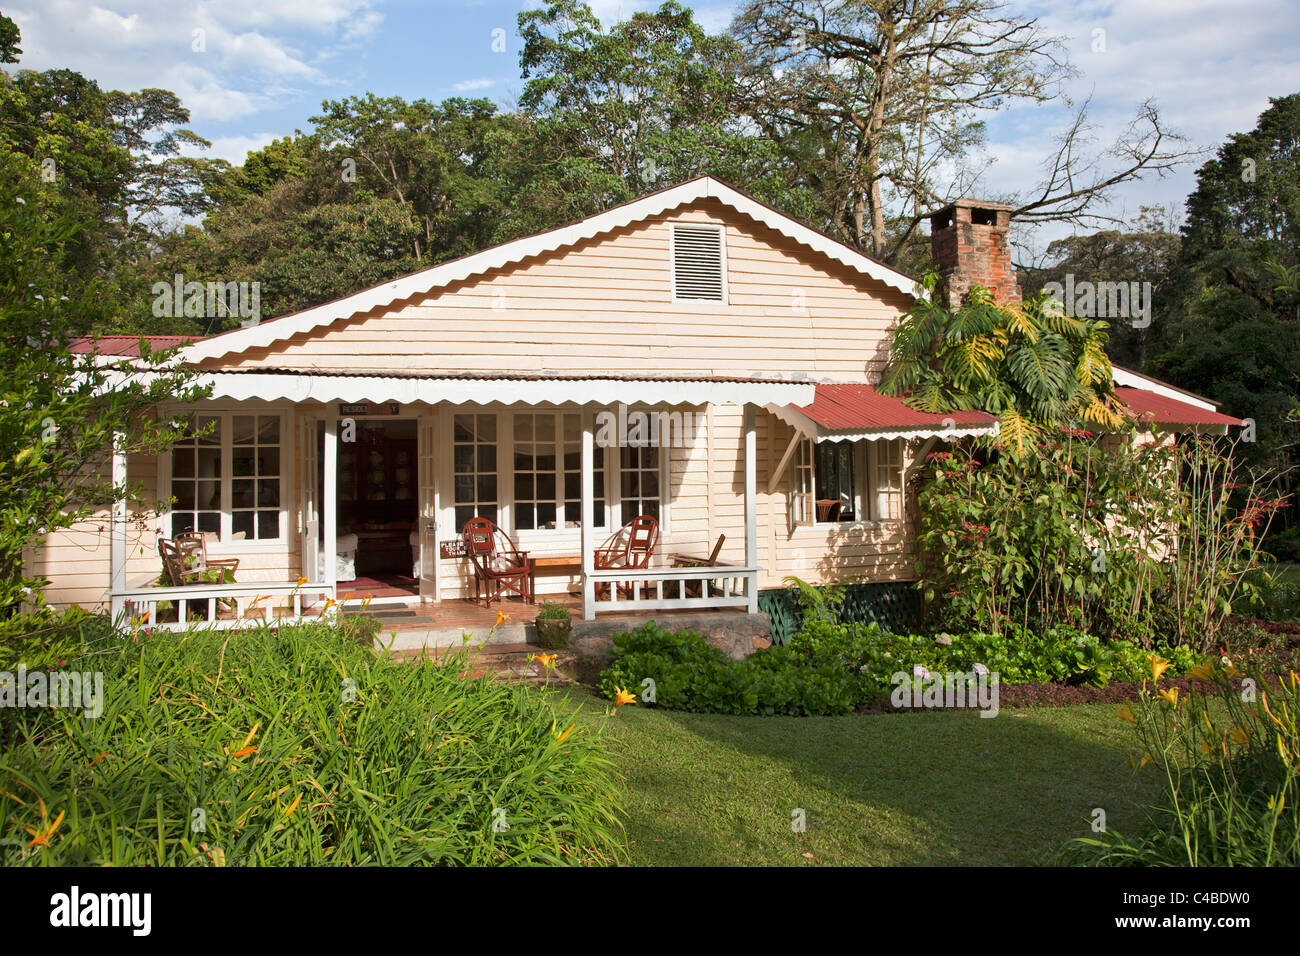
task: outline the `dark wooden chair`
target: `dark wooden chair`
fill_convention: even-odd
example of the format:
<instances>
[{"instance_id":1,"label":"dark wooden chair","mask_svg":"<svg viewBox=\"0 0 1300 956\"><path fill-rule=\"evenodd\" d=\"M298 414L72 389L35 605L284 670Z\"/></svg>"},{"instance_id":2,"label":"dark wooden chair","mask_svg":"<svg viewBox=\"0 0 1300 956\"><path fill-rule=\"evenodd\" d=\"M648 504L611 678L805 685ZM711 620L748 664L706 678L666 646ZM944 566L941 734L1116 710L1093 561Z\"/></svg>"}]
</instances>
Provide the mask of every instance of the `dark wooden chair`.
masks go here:
<instances>
[{"instance_id":1,"label":"dark wooden chair","mask_svg":"<svg viewBox=\"0 0 1300 956\"><path fill-rule=\"evenodd\" d=\"M660 535L657 519L647 515L639 515L626 524L594 552L594 568L598 570L642 570L648 568ZM633 593L633 581L619 581L617 585L619 597L630 597ZM609 594L608 586L602 582L596 590L598 600Z\"/></svg>"},{"instance_id":2,"label":"dark wooden chair","mask_svg":"<svg viewBox=\"0 0 1300 956\"><path fill-rule=\"evenodd\" d=\"M725 534L720 534L710 555L706 558L700 558L683 555L675 555L673 561L674 568L711 567L715 566L726 538ZM700 597L704 593L700 580L686 580L685 585L685 593L687 597Z\"/></svg>"},{"instance_id":3,"label":"dark wooden chair","mask_svg":"<svg viewBox=\"0 0 1300 956\"><path fill-rule=\"evenodd\" d=\"M475 581L474 601L478 603L481 594L486 607L510 593L516 593L528 604L534 603L532 569L528 553L517 549L511 538L490 520L479 517L470 519L463 527L462 534L465 551L473 566Z\"/></svg>"},{"instance_id":4,"label":"dark wooden chair","mask_svg":"<svg viewBox=\"0 0 1300 956\"><path fill-rule=\"evenodd\" d=\"M822 522L833 522L839 520L843 505L843 502L839 499L820 499L816 501L817 521Z\"/></svg>"}]
</instances>

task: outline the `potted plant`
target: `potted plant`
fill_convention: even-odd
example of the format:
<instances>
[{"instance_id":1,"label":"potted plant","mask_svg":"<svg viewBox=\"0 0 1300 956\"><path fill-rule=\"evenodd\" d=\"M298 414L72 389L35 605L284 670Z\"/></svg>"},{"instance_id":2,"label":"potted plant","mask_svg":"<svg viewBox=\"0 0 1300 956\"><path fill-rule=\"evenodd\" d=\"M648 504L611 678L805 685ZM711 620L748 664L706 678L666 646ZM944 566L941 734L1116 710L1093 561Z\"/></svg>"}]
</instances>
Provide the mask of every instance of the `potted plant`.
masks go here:
<instances>
[{"instance_id":1,"label":"potted plant","mask_svg":"<svg viewBox=\"0 0 1300 956\"><path fill-rule=\"evenodd\" d=\"M572 623L569 611L566 607L556 602L543 601L536 620L537 638L538 646L547 649L559 649L567 647L572 628Z\"/></svg>"}]
</instances>

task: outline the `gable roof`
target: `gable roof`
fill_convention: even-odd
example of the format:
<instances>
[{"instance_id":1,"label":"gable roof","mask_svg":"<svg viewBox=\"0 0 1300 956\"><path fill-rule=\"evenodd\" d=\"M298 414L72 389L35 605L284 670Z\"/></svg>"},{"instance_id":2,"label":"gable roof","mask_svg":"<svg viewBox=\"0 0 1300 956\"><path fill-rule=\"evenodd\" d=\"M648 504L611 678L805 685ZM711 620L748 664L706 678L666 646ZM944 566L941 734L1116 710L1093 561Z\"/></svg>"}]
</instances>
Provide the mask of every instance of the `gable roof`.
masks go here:
<instances>
[{"instance_id":1,"label":"gable roof","mask_svg":"<svg viewBox=\"0 0 1300 956\"><path fill-rule=\"evenodd\" d=\"M1166 426L1243 426L1245 421L1221 413L1216 410L1184 400L1179 400L1152 390L1117 385L1115 393L1135 415L1139 422L1151 422Z\"/></svg>"},{"instance_id":2,"label":"gable roof","mask_svg":"<svg viewBox=\"0 0 1300 956\"><path fill-rule=\"evenodd\" d=\"M201 341L203 336L171 335L107 335L98 337L83 337L75 339L69 344L69 351L74 354L92 354L138 358L141 356L141 340L147 342L151 351L158 352Z\"/></svg>"},{"instance_id":3,"label":"gable roof","mask_svg":"<svg viewBox=\"0 0 1300 956\"><path fill-rule=\"evenodd\" d=\"M356 315L545 253L554 251L705 198L714 199L741 214L888 287L912 297L920 294L916 280L792 219L748 195L712 177L703 176L639 198L562 227L495 246L353 294L334 301L205 339L184 351L184 361L194 363L266 346Z\"/></svg>"}]
</instances>

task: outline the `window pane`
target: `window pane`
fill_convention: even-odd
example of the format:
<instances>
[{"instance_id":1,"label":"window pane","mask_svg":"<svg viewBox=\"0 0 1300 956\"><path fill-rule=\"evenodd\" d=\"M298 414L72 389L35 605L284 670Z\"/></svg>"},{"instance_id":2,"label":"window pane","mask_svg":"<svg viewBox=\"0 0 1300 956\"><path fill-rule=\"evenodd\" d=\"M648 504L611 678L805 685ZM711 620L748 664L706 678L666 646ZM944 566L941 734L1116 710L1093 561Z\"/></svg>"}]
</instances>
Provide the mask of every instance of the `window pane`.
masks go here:
<instances>
[{"instance_id":1,"label":"window pane","mask_svg":"<svg viewBox=\"0 0 1300 956\"><path fill-rule=\"evenodd\" d=\"M258 443L264 445L269 444L278 445L280 441L280 422L278 416L259 416Z\"/></svg>"},{"instance_id":2,"label":"window pane","mask_svg":"<svg viewBox=\"0 0 1300 956\"><path fill-rule=\"evenodd\" d=\"M198 481L196 507L203 509L219 510L221 506L220 489L220 483L216 481Z\"/></svg>"},{"instance_id":3,"label":"window pane","mask_svg":"<svg viewBox=\"0 0 1300 956\"><path fill-rule=\"evenodd\" d=\"M236 539L245 538L252 539L254 529L254 511L235 511L232 515L232 533Z\"/></svg>"},{"instance_id":4,"label":"window pane","mask_svg":"<svg viewBox=\"0 0 1300 956\"><path fill-rule=\"evenodd\" d=\"M495 443L496 439L496 415L477 415L478 441Z\"/></svg>"},{"instance_id":5,"label":"window pane","mask_svg":"<svg viewBox=\"0 0 1300 956\"><path fill-rule=\"evenodd\" d=\"M276 539L279 535L279 510L259 510L257 514L258 518L258 539Z\"/></svg>"},{"instance_id":6,"label":"window pane","mask_svg":"<svg viewBox=\"0 0 1300 956\"><path fill-rule=\"evenodd\" d=\"M237 480L232 482L232 508L251 508L255 507L254 490L254 482L250 480Z\"/></svg>"},{"instance_id":7,"label":"window pane","mask_svg":"<svg viewBox=\"0 0 1300 956\"><path fill-rule=\"evenodd\" d=\"M474 438L474 431L473 422L474 416L468 415L456 415L454 419L454 427L453 434L455 442L471 442Z\"/></svg>"},{"instance_id":8,"label":"window pane","mask_svg":"<svg viewBox=\"0 0 1300 956\"><path fill-rule=\"evenodd\" d=\"M495 502L497 497L496 487L497 483L495 474L490 475L480 475L477 479L477 488L478 500L480 503L487 502Z\"/></svg>"},{"instance_id":9,"label":"window pane","mask_svg":"<svg viewBox=\"0 0 1300 956\"><path fill-rule=\"evenodd\" d=\"M515 496L517 501L530 501L534 500L534 483L533 474L525 474L517 473L515 476Z\"/></svg>"},{"instance_id":10,"label":"window pane","mask_svg":"<svg viewBox=\"0 0 1300 956\"><path fill-rule=\"evenodd\" d=\"M232 417L232 443L236 445L253 443L255 432L255 417L237 415Z\"/></svg>"},{"instance_id":11,"label":"window pane","mask_svg":"<svg viewBox=\"0 0 1300 956\"><path fill-rule=\"evenodd\" d=\"M517 504L515 510L515 517L516 529L523 530L531 530L536 528L534 506L531 504Z\"/></svg>"},{"instance_id":12,"label":"window pane","mask_svg":"<svg viewBox=\"0 0 1300 956\"><path fill-rule=\"evenodd\" d=\"M174 477L191 477L195 475L196 452L192 446L174 448L172 455L172 473Z\"/></svg>"},{"instance_id":13,"label":"window pane","mask_svg":"<svg viewBox=\"0 0 1300 956\"><path fill-rule=\"evenodd\" d=\"M192 512L178 512L173 514L172 519L172 532L173 536L188 532L194 530L194 516Z\"/></svg>"},{"instance_id":14,"label":"window pane","mask_svg":"<svg viewBox=\"0 0 1300 956\"><path fill-rule=\"evenodd\" d=\"M220 478L222 473L221 460L221 452L219 448L199 448L197 461L198 475L205 478Z\"/></svg>"},{"instance_id":15,"label":"window pane","mask_svg":"<svg viewBox=\"0 0 1300 956\"><path fill-rule=\"evenodd\" d=\"M220 528L220 512L205 512L199 512L198 519L198 530L202 532L207 532L215 534L219 532Z\"/></svg>"},{"instance_id":16,"label":"window pane","mask_svg":"<svg viewBox=\"0 0 1300 956\"><path fill-rule=\"evenodd\" d=\"M478 470L488 472L496 472L496 449L495 445L480 445L478 448Z\"/></svg>"},{"instance_id":17,"label":"window pane","mask_svg":"<svg viewBox=\"0 0 1300 956\"><path fill-rule=\"evenodd\" d=\"M258 457L258 476L275 477L280 475L280 456L279 447L260 447Z\"/></svg>"},{"instance_id":18,"label":"window pane","mask_svg":"<svg viewBox=\"0 0 1300 956\"><path fill-rule=\"evenodd\" d=\"M194 509L196 505L195 484L190 481L172 482L172 494L176 500L173 508L178 511Z\"/></svg>"},{"instance_id":19,"label":"window pane","mask_svg":"<svg viewBox=\"0 0 1300 956\"><path fill-rule=\"evenodd\" d=\"M556 495L556 475L552 472L538 472L536 481L537 497L538 500L548 500L554 502Z\"/></svg>"},{"instance_id":20,"label":"window pane","mask_svg":"<svg viewBox=\"0 0 1300 956\"><path fill-rule=\"evenodd\" d=\"M555 527L556 515L556 505L552 502L542 502L537 505L537 523L540 528L551 528Z\"/></svg>"},{"instance_id":21,"label":"window pane","mask_svg":"<svg viewBox=\"0 0 1300 956\"><path fill-rule=\"evenodd\" d=\"M280 503L279 498L279 479L258 481L258 494L257 507L262 508L278 508Z\"/></svg>"}]
</instances>

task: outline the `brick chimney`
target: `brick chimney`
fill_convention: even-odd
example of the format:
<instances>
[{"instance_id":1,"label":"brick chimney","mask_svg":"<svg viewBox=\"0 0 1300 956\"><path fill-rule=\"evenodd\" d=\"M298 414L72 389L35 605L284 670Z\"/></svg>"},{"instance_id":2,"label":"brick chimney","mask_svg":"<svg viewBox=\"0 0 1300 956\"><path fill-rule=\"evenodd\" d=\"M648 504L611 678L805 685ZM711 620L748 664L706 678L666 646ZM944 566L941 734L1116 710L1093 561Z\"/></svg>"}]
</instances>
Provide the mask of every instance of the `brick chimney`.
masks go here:
<instances>
[{"instance_id":1,"label":"brick chimney","mask_svg":"<svg viewBox=\"0 0 1300 956\"><path fill-rule=\"evenodd\" d=\"M1005 204L969 199L960 199L930 215L932 258L942 279L938 300L951 309L958 307L973 286L979 285L991 290L998 305L1021 302L1021 294L1010 255L1008 237L1011 207Z\"/></svg>"}]
</instances>

